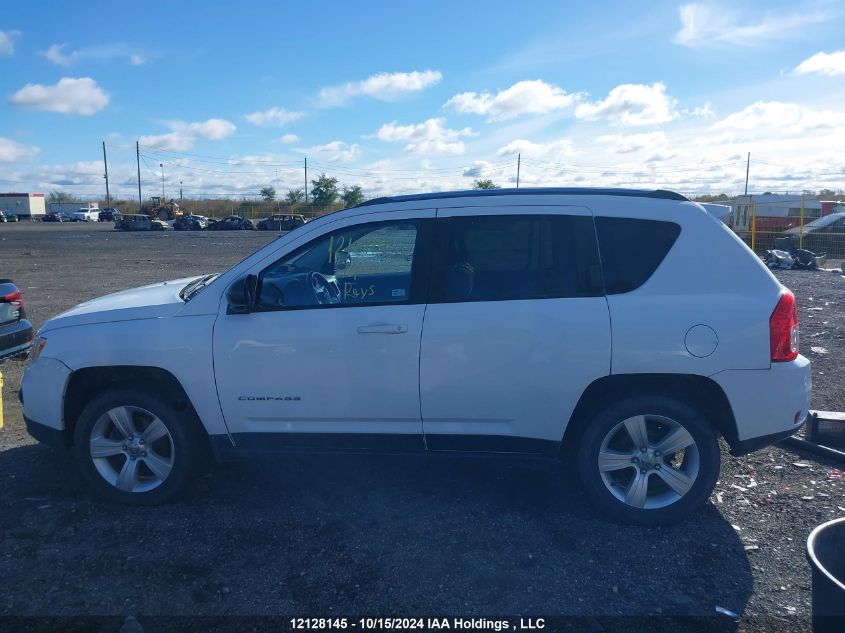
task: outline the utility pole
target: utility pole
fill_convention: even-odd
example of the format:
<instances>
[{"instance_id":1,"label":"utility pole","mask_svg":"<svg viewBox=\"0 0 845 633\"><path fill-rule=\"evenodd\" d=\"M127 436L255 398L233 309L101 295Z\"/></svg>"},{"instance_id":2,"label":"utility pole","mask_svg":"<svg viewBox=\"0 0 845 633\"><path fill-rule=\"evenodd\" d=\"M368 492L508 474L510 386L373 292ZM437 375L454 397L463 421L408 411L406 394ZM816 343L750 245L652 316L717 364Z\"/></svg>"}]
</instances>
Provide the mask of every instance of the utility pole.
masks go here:
<instances>
[{"instance_id":1,"label":"utility pole","mask_svg":"<svg viewBox=\"0 0 845 633\"><path fill-rule=\"evenodd\" d=\"M749 169L750 171L750 152L748 152L747 161L746 177L745 182L745 195L749 194L748 193Z\"/></svg>"},{"instance_id":2,"label":"utility pole","mask_svg":"<svg viewBox=\"0 0 845 633\"><path fill-rule=\"evenodd\" d=\"M161 201L163 205L165 201L165 191L164 176L163 163L160 163L161 172L162 184L162 199Z\"/></svg>"},{"instance_id":3,"label":"utility pole","mask_svg":"<svg viewBox=\"0 0 845 633\"><path fill-rule=\"evenodd\" d=\"M521 161L521 153L519 153L518 156L517 172L516 183L516 188L519 188L520 173Z\"/></svg>"},{"instance_id":4,"label":"utility pole","mask_svg":"<svg viewBox=\"0 0 845 633\"><path fill-rule=\"evenodd\" d=\"M805 198L803 193L801 197L800 216L800 223L799 244L799 248L803 249L804 235L804 222Z\"/></svg>"},{"instance_id":5,"label":"utility pole","mask_svg":"<svg viewBox=\"0 0 845 633\"><path fill-rule=\"evenodd\" d=\"M276 167L275 172L275 184L276 194L277 208L277 212L280 213L281 209L280 203L280 199L278 187L278 170ZM279 237L282 233L282 224L280 219L279 224Z\"/></svg>"},{"instance_id":6,"label":"utility pole","mask_svg":"<svg viewBox=\"0 0 845 633\"><path fill-rule=\"evenodd\" d=\"M110 199L109 184L107 163L106 148L104 140L102 144L103 148L104 168L104 175L106 187L106 204L107 208L111 208Z\"/></svg>"},{"instance_id":7,"label":"utility pole","mask_svg":"<svg viewBox=\"0 0 845 633\"><path fill-rule=\"evenodd\" d=\"M137 169L138 185L139 207L139 213L143 206L142 199L141 189L140 168L140 163L139 144L136 140L136 155Z\"/></svg>"},{"instance_id":8,"label":"utility pole","mask_svg":"<svg viewBox=\"0 0 845 633\"><path fill-rule=\"evenodd\" d=\"M183 198L183 192L182 187L183 183L180 179L180 202L182 202Z\"/></svg>"},{"instance_id":9,"label":"utility pole","mask_svg":"<svg viewBox=\"0 0 845 633\"><path fill-rule=\"evenodd\" d=\"M307 166L307 157L305 157L304 160L304 174L305 196L305 203L307 206L308 202L308 189Z\"/></svg>"}]
</instances>

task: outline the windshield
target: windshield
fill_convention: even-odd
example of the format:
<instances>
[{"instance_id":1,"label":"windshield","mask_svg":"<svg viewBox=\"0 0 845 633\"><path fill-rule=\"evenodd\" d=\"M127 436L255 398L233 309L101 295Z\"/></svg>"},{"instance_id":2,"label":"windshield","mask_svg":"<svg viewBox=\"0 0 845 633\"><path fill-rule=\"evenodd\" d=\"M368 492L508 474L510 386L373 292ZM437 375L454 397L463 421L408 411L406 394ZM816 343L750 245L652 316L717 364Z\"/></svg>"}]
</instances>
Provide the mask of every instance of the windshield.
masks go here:
<instances>
[{"instance_id":1,"label":"windshield","mask_svg":"<svg viewBox=\"0 0 845 633\"><path fill-rule=\"evenodd\" d=\"M186 302L188 301L206 287L218 277L219 277L219 273L215 273L196 279L188 284L180 291L179 295L182 300Z\"/></svg>"}]
</instances>

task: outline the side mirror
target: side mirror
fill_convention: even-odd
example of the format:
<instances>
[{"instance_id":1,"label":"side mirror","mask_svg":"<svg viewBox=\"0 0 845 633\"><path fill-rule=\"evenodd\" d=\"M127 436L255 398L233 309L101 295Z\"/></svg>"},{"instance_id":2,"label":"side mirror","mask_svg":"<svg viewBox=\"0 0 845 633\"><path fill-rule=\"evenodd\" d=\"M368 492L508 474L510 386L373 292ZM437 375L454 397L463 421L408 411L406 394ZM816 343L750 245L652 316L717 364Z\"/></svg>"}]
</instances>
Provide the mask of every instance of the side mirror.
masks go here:
<instances>
[{"instance_id":1,"label":"side mirror","mask_svg":"<svg viewBox=\"0 0 845 633\"><path fill-rule=\"evenodd\" d=\"M336 271L340 270L344 270L350 266L352 262L351 256L348 251L340 250L335 253L334 258L334 268Z\"/></svg>"},{"instance_id":2,"label":"side mirror","mask_svg":"<svg viewBox=\"0 0 845 633\"><path fill-rule=\"evenodd\" d=\"M245 314L250 312L255 304L258 276L251 274L237 279L228 289L226 295L228 303L227 314Z\"/></svg>"}]
</instances>

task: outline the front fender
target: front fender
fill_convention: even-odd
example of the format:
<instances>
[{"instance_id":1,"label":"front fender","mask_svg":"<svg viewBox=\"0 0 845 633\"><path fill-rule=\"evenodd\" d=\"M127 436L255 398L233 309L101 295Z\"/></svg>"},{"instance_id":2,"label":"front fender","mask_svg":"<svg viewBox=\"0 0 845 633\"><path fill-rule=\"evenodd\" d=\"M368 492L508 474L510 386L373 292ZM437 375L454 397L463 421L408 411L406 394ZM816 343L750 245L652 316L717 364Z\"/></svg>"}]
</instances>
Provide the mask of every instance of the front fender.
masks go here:
<instances>
[{"instance_id":1,"label":"front fender","mask_svg":"<svg viewBox=\"0 0 845 633\"><path fill-rule=\"evenodd\" d=\"M181 385L209 434L227 434L228 430L223 419L216 394L212 354L212 332L216 315L186 315L171 318L145 319L76 326L49 331L44 335L47 340L45 352L51 359L57 359L71 372L88 368L120 366L135 366L160 368L172 374ZM56 383L46 383L42 388L52 398L57 390ZM28 369L28 374L45 359L41 358Z\"/></svg>"}]
</instances>

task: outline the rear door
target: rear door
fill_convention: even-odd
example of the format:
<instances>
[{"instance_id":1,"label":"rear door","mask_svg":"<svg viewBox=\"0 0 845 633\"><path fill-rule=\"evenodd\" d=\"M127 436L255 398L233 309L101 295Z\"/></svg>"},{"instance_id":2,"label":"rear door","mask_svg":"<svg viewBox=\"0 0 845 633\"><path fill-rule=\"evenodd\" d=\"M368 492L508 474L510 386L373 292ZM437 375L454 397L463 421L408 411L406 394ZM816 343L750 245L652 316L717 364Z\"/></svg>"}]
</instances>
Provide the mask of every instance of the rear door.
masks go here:
<instances>
[{"instance_id":1,"label":"rear door","mask_svg":"<svg viewBox=\"0 0 845 633\"><path fill-rule=\"evenodd\" d=\"M572 206L534 206L487 209L477 207L438 209L429 301L425 316L421 348L420 387L423 428L428 449L543 453L556 451L572 411L585 388L595 379L610 373L610 320L603 288L592 214L588 208Z\"/></svg>"}]
</instances>

